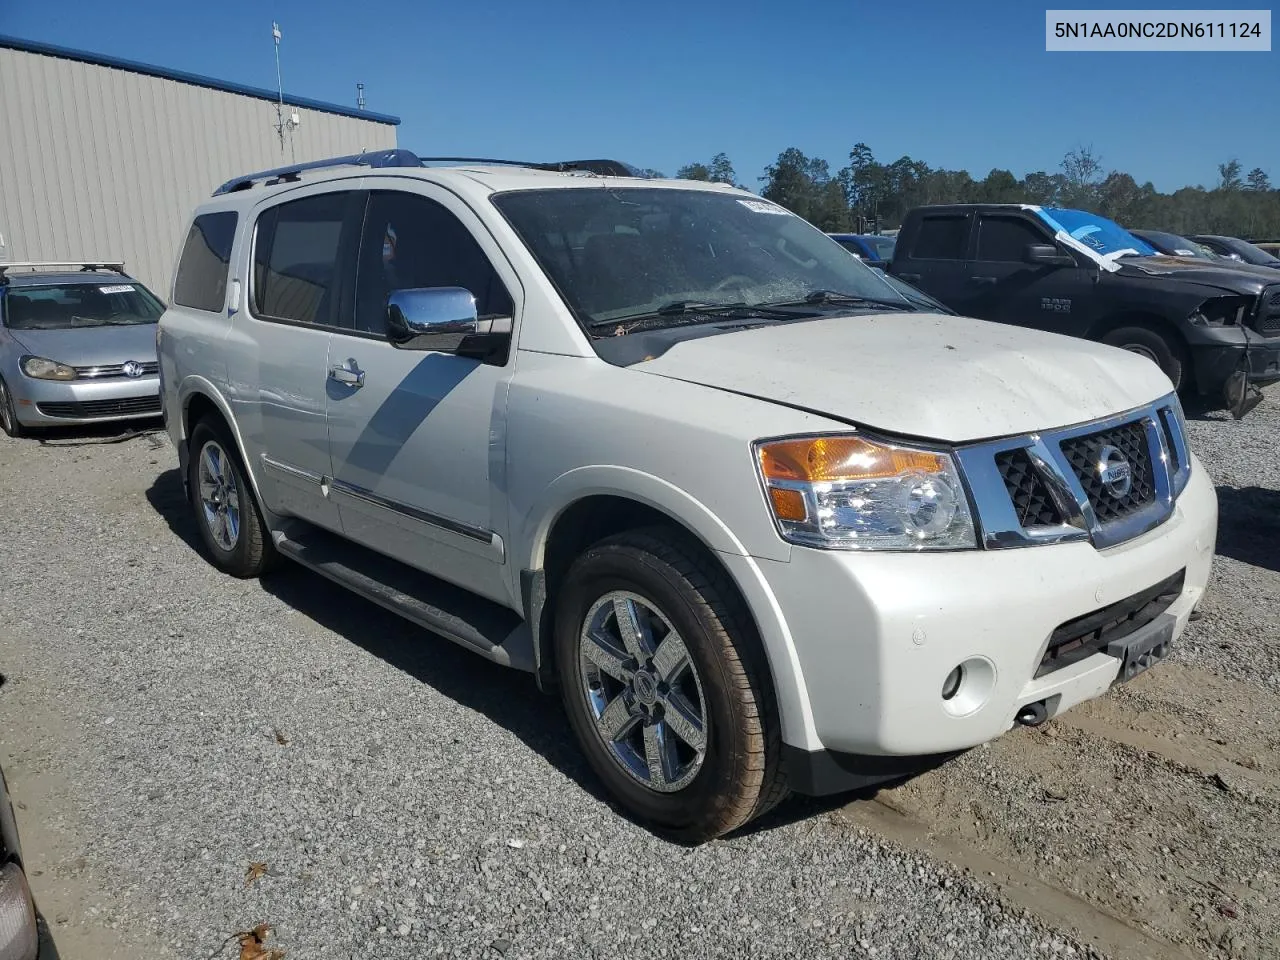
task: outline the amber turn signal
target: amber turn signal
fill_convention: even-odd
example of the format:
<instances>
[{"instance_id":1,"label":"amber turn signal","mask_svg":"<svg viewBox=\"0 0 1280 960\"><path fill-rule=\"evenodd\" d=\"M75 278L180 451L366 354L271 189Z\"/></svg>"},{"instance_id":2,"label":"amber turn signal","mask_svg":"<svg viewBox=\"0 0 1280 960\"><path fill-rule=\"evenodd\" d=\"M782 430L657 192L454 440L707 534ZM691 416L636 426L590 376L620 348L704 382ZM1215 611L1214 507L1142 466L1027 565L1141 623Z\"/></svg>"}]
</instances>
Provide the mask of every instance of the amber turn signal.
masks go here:
<instances>
[{"instance_id":1,"label":"amber turn signal","mask_svg":"<svg viewBox=\"0 0 1280 960\"><path fill-rule=\"evenodd\" d=\"M857 436L837 436L789 439L764 443L758 447L762 473L767 480L782 480L813 482L885 478L915 472L935 472L945 469L947 460L942 454L885 446Z\"/></svg>"}]
</instances>

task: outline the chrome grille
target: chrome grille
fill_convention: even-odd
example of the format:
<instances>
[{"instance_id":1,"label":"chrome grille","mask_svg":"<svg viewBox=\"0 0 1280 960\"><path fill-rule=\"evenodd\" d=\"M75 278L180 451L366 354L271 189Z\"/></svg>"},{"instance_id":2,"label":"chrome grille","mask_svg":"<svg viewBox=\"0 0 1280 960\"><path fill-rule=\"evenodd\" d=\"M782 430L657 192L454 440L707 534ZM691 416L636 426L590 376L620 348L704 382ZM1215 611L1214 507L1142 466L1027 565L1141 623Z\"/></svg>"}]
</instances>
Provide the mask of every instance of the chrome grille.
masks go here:
<instances>
[{"instance_id":1,"label":"chrome grille","mask_svg":"<svg viewBox=\"0 0 1280 960\"><path fill-rule=\"evenodd\" d=\"M159 414L161 410L160 398L157 394L150 396L91 401L41 402L37 404L37 409L46 416L69 419L92 419L110 417L144 416Z\"/></svg>"},{"instance_id":2,"label":"chrome grille","mask_svg":"<svg viewBox=\"0 0 1280 960\"><path fill-rule=\"evenodd\" d=\"M1080 484L1099 521L1103 523L1125 517L1152 501L1155 493L1151 465L1151 452L1146 429L1141 422L1133 422L1113 429L1070 439L1061 443L1061 449ZM1119 496L1103 482L1103 452L1116 449L1130 466L1128 489Z\"/></svg>"},{"instance_id":3,"label":"chrome grille","mask_svg":"<svg viewBox=\"0 0 1280 960\"><path fill-rule=\"evenodd\" d=\"M1192 462L1181 412L1174 395L1148 406L1088 424L961 447L955 452L971 494L986 550L1083 540L1102 550L1136 537L1169 519L1176 499L1189 481Z\"/></svg>"},{"instance_id":4,"label":"chrome grille","mask_svg":"<svg viewBox=\"0 0 1280 960\"><path fill-rule=\"evenodd\" d=\"M1047 486L1024 449L1001 451L996 456L996 463L1016 511L1019 521L1024 528L1054 526L1063 523L1062 515L1054 503Z\"/></svg>"},{"instance_id":5,"label":"chrome grille","mask_svg":"<svg viewBox=\"0 0 1280 960\"><path fill-rule=\"evenodd\" d=\"M125 364L107 364L109 365L79 366L74 368L78 379L137 379L128 377L124 371ZM138 378L157 375L159 367L158 362L154 361L143 362L139 361L135 364L141 369Z\"/></svg>"}]
</instances>

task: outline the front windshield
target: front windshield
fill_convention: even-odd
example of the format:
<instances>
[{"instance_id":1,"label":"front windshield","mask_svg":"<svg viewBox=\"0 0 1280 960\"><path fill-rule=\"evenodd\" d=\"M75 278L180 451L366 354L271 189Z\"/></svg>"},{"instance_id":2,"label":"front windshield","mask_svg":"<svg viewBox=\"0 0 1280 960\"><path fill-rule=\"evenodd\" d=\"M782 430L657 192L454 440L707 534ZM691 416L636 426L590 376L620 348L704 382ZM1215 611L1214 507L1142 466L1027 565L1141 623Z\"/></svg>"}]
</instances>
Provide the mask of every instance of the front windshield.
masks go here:
<instances>
[{"instance_id":1,"label":"front windshield","mask_svg":"<svg viewBox=\"0 0 1280 960\"><path fill-rule=\"evenodd\" d=\"M1040 207L1036 212L1055 232L1064 232L1101 260L1127 255L1149 256L1157 254L1155 248L1110 220L1093 213L1073 209Z\"/></svg>"},{"instance_id":2,"label":"front windshield","mask_svg":"<svg viewBox=\"0 0 1280 960\"><path fill-rule=\"evenodd\" d=\"M24 287L11 287L4 298L4 318L10 329L45 330L155 323L163 312L163 306L145 287L133 281L104 283L78 283Z\"/></svg>"},{"instance_id":3,"label":"front windshield","mask_svg":"<svg viewBox=\"0 0 1280 960\"><path fill-rule=\"evenodd\" d=\"M1146 235L1158 243L1163 251L1171 255L1209 260L1217 260L1216 256L1200 245L1184 237L1170 233L1158 232L1151 232Z\"/></svg>"},{"instance_id":4,"label":"front windshield","mask_svg":"<svg viewBox=\"0 0 1280 960\"><path fill-rule=\"evenodd\" d=\"M885 280L812 225L773 203L740 194L687 189L594 187L521 191L495 195L493 202L516 230L586 328L607 335L693 322L711 322L699 310L736 307L743 312L796 305L810 298L840 300L844 310L858 307L848 299L859 298L900 309L912 308Z\"/></svg>"}]
</instances>

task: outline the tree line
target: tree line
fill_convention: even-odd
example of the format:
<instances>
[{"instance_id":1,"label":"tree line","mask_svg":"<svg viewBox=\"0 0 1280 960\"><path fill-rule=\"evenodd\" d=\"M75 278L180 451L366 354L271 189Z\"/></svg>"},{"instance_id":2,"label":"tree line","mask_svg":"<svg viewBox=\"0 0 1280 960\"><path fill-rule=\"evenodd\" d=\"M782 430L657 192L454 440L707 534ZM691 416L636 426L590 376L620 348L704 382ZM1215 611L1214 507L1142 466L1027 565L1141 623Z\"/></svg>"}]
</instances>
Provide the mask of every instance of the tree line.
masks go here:
<instances>
[{"instance_id":1,"label":"tree line","mask_svg":"<svg viewBox=\"0 0 1280 960\"><path fill-rule=\"evenodd\" d=\"M1273 188L1266 172L1257 166L1246 173L1238 158L1219 164L1219 182L1211 188L1187 186L1170 193L1159 192L1150 181L1140 184L1129 173L1106 169L1101 158L1089 145L1068 151L1056 172L1036 171L1019 178L1008 170L996 168L979 181L965 171L940 169L905 156L887 164L876 160L866 143L857 143L848 155L848 164L833 172L825 159L810 157L795 147L784 150L759 179L763 196L784 206L828 232L865 231L898 226L906 211L918 205L950 202L1023 203L1079 208L1099 213L1127 227L1163 230L1181 234L1196 233L1221 234L1257 239L1280 239L1280 189ZM687 164L676 173L681 178L742 185L727 154L719 153L709 161Z\"/></svg>"}]
</instances>

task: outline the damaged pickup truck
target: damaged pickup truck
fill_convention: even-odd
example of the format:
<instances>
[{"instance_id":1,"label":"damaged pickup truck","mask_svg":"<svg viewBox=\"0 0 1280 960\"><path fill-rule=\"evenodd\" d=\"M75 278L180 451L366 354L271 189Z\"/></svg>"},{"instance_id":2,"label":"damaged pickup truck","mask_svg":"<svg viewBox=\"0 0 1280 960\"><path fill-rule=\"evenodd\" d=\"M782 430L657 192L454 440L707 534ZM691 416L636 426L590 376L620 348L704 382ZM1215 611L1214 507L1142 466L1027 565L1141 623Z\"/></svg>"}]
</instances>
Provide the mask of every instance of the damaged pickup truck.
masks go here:
<instances>
[{"instance_id":1,"label":"damaged pickup truck","mask_svg":"<svg viewBox=\"0 0 1280 960\"><path fill-rule=\"evenodd\" d=\"M932 295L960 314L1086 338L1128 349L1156 362L1181 392L1221 398L1238 418L1261 400L1255 384L1280 379L1280 282L1231 266L1192 258L1159 255L1155 248L1104 217L1078 210L1007 204L960 204L916 208L905 217L889 272Z\"/></svg>"}]
</instances>

